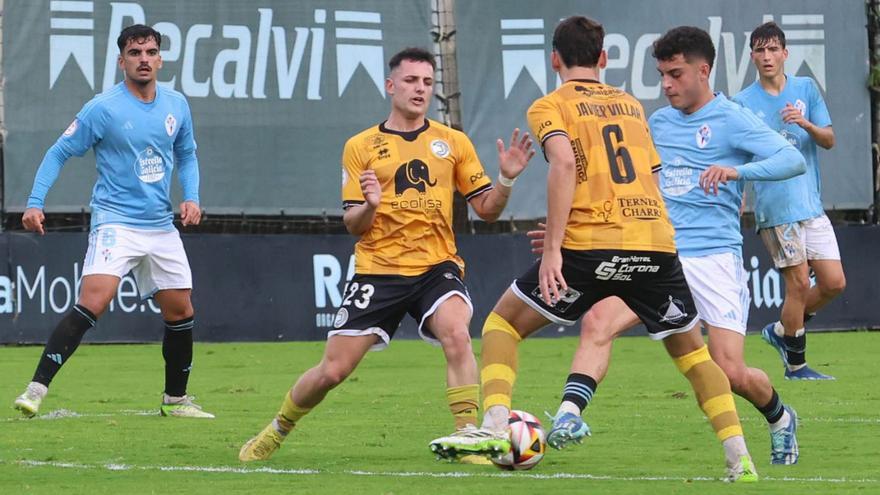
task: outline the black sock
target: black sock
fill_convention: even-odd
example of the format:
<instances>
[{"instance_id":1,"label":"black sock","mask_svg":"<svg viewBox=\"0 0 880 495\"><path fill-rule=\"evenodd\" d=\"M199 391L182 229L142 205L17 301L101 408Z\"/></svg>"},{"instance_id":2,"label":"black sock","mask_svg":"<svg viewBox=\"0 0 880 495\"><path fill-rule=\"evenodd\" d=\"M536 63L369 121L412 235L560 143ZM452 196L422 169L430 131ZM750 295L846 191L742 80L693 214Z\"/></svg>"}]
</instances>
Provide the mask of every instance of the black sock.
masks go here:
<instances>
[{"instance_id":1,"label":"black sock","mask_svg":"<svg viewBox=\"0 0 880 495\"><path fill-rule=\"evenodd\" d=\"M51 335L45 347L32 380L48 387L54 377L63 365L78 347L86 331L95 325L96 317L89 310L82 306L77 305L61 320Z\"/></svg>"},{"instance_id":2,"label":"black sock","mask_svg":"<svg viewBox=\"0 0 880 495\"><path fill-rule=\"evenodd\" d=\"M573 373L568 376L564 389L562 401L569 401L577 405L582 412L589 404L597 387L596 380L586 374Z\"/></svg>"},{"instance_id":3,"label":"black sock","mask_svg":"<svg viewBox=\"0 0 880 495\"><path fill-rule=\"evenodd\" d=\"M772 389L772 396L769 402L764 406L757 408L764 416L769 424L777 423L782 417L784 413L784 406L775 389Z\"/></svg>"},{"instance_id":4,"label":"black sock","mask_svg":"<svg viewBox=\"0 0 880 495\"><path fill-rule=\"evenodd\" d=\"M190 371L192 367L193 345L192 331L194 323L193 316L182 320L171 322L166 321L162 350L163 357L165 361L165 393L170 396L179 397L185 395Z\"/></svg>"},{"instance_id":5,"label":"black sock","mask_svg":"<svg viewBox=\"0 0 880 495\"><path fill-rule=\"evenodd\" d=\"M791 366L798 366L806 363L805 353L806 351L806 331L801 335L796 337L792 336L783 336L783 340L785 347L788 364Z\"/></svg>"}]
</instances>

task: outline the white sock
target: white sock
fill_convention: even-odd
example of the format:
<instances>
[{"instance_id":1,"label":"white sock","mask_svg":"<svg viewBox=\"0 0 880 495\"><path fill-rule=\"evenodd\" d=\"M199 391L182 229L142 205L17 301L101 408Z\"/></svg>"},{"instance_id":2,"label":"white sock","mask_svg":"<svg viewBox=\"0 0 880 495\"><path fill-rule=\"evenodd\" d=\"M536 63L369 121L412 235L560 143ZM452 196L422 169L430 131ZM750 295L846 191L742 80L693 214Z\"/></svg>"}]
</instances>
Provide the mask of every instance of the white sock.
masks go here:
<instances>
[{"instance_id":1,"label":"white sock","mask_svg":"<svg viewBox=\"0 0 880 495\"><path fill-rule=\"evenodd\" d=\"M784 335L784 327L779 320L774 325L774 333L779 337L783 337Z\"/></svg>"},{"instance_id":2,"label":"white sock","mask_svg":"<svg viewBox=\"0 0 880 495\"><path fill-rule=\"evenodd\" d=\"M791 417L787 410L784 410L782 417L778 421L774 423L769 424L769 428L772 434L787 427L790 423Z\"/></svg>"},{"instance_id":3,"label":"white sock","mask_svg":"<svg viewBox=\"0 0 880 495\"><path fill-rule=\"evenodd\" d=\"M500 405L496 405L489 408L484 415L482 427L495 431L502 431L508 428L508 420L510 415L510 411L507 407Z\"/></svg>"},{"instance_id":4,"label":"white sock","mask_svg":"<svg viewBox=\"0 0 880 495\"><path fill-rule=\"evenodd\" d=\"M738 435L729 438L723 441L722 444L724 448L727 465L732 467L739 463L742 456L749 456L747 448L744 439L743 435Z\"/></svg>"},{"instance_id":5,"label":"white sock","mask_svg":"<svg viewBox=\"0 0 880 495\"><path fill-rule=\"evenodd\" d=\"M37 395L40 399L44 398L47 394L48 390L47 386L41 383L32 381L28 384L27 388L28 392L32 395Z\"/></svg>"},{"instance_id":6,"label":"white sock","mask_svg":"<svg viewBox=\"0 0 880 495\"><path fill-rule=\"evenodd\" d=\"M581 416L581 411L577 404L570 401L563 401L560 405L557 412L557 418L563 413L569 413L573 414L577 416Z\"/></svg>"}]
</instances>

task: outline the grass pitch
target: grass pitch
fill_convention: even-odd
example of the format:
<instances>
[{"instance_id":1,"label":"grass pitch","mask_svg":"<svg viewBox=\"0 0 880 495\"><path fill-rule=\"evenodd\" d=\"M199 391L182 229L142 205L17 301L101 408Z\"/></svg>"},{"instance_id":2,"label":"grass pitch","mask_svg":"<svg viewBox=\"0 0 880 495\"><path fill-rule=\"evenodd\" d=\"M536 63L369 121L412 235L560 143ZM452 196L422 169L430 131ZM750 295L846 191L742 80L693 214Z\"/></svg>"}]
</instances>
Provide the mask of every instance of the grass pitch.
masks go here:
<instances>
[{"instance_id":1,"label":"grass pitch","mask_svg":"<svg viewBox=\"0 0 880 495\"><path fill-rule=\"evenodd\" d=\"M0 494L155 493L259 493L408 494L587 493L591 494L674 493L701 495L712 493L880 493L880 388L876 384L876 352L880 347L880 333L811 334L808 355L811 365L838 378L833 382L784 382L778 355L757 336L747 337L747 361L768 371L779 394L800 413L800 463L795 466L769 466L769 436L762 416L743 400L736 398L748 442L762 480L756 485L726 485L716 480L723 475L723 454L685 379L679 375L659 344L644 338L623 338L616 343L611 368L585 416L594 433L583 445L562 451L549 451L541 464L531 471L507 473L490 466L467 466L435 461L427 447L432 438L451 432L452 423L444 399L444 364L440 350L417 341L397 341L385 352L369 354L356 373L300 424L270 462L243 464L236 459L240 445L271 420L292 380L320 358L324 343L197 344L190 392L217 420L166 419L157 414L163 377L161 351L158 345L82 346L56 379L37 419L23 420L9 406L31 377L40 349L32 347L0 349ZM531 339L520 345L520 370L513 406L543 417L543 410L555 411L576 343L575 339Z\"/></svg>"}]
</instances>

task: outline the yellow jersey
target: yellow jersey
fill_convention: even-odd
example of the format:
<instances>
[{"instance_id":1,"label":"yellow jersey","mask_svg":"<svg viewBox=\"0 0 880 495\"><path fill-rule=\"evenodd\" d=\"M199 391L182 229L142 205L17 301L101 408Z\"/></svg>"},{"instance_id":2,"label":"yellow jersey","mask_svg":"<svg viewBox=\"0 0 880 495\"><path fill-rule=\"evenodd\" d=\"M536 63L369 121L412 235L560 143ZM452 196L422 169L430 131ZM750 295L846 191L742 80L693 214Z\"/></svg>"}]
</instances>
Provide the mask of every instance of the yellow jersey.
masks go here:
<instances>
[{"instance_id":1,"label":"yellow jersey","mask_svg":"<svg viewBox=\"0 0 880 495\"><path fill-rule=\"evenodd\" d=\"M569 80L551 93L535 101L528 110L528 121L533 133L542 145L552 136L564 136L569 139L576 161L576 189L562 247L574 250L600 250L609 249L675 252L674 233L660 192L651 175L660 169L661 161L652 141L642 105L632 96L621 90L594 80Z\"/></svg>"},{"instance_id":2,"label":"yellow jersey","mask_svg":"<svg viewBox=\"0 0 880 495\"><path fill-rule=\"evenodd\" d=\"M468 200L492 188L491 180L487 177L470 140L465 134L432 120L427 119L419 130L403 132L387 129L383 123L372 127L350 138L345 145L342 159L343 171L342 200L345 209L365 202L358 179L364 170L374 169L381 188L381 198L373 224L361 237L355 247L355 268L357 274L384 274L410 276L420 275L439 263L452 260L464 270L464 261L458 256L452 225L452 211L454 191L458 191Z\"/></svg>"}]
</instances>

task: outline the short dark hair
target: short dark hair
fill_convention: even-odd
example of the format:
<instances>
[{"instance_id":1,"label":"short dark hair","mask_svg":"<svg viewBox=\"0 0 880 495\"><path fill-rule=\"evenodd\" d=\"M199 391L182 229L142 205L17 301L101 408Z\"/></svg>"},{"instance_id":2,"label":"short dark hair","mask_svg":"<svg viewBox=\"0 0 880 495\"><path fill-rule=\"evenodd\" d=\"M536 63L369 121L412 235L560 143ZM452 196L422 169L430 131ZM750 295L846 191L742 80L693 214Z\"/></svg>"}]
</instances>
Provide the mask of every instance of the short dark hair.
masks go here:
<instances>
[{"instance_id":1,"label":"short dark hair","mask_svg":"<svg viewBox=\"0 0 880 495\"><path fill-rule=\"evenodd\" d=\"M689 26L679 26L668 31L653 43L653 57L659 61L668 61L680 54L689 62L695 58L705 59L711 69L714 63L716 52L711 38L707 32L697 27Z\"/></svg>"},{"instance_id":2,"label":"short dark hair","mask_svg":"<svg viewBox=\"0 0 880 495\"><path fill-rule=\"evenodd\" d=\"M771 21L758 26L751 34L750 39L750 49L754 49L756 45L762 45L773 41L774 39L778 41L782 48L786 48L786 41L784 32L775 22Z\"/></svg>"},{"instance_id":3,"label":"short dark hair","mask_svg":"<svg viewBox=\"0 0 880 495\"><path fill-rule=\"evenodd\" d=\"M557 53L566 67L596 67L602 50L605 33L601 23L583 16L571 16L561 21L555 29L552 42L553 48Z\"/></svg>"},{"instance_id":4,"label":"short dark hair","mask_svg":"<svg viewBox=\"0 0 880 495\"><path fill-rule=\"evenodd\" d=\"M122 30L117 40L117 45L121 54L122 53L130 40L147 40L151 38L156 41L157 47L161 47L161 41L162 35L157 31L151 27L141 24L136 24L127 27Z\"/></svg>"},{"instance_id":5,"label":"short dark hair","mask_svg":"<svg viewBox=\"0 0 880 495\"><path fill-rule=\"evenodd\" d=\"M436 69L436 60L434 55L429 51L423 48L415 47L408 47L393 55L389 61L389 68L392 72L395 69L405 60L416 62L426 62L430 64L435 71Z\"/></svg>"}]
</instances>

